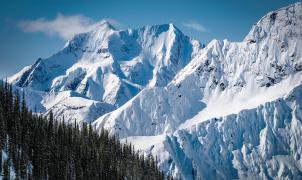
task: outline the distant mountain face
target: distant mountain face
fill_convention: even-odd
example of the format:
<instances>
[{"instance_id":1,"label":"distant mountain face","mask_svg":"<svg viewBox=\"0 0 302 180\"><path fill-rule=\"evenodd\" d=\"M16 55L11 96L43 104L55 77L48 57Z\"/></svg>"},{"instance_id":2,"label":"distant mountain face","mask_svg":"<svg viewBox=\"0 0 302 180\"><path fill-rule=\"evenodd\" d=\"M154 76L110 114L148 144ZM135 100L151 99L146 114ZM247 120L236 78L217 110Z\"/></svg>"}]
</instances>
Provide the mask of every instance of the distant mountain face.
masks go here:
<instances>
[{"instance_id":1,"label":"distant mountain face","mask_svg":"<svg viewBox=\"0 0 302 180\"><path fill-rule=\"evenodd\" d=\"M46 59L40 59L33 65L27 68L21 73L10 79L13 83L20 87L28 87L35 90L49 92L74 91L90 99L108 103L118 107L126 102L145 87L164 86L171 81L177 72L184 67L197 52L200 48L199 42L193 40L182 34L173 24L169 24L154 26L147 26L140 29L120 31L114 29L108 22L104 21L97 29L91 32L77 35L73 39L69 41L61 51Z\"/></svg>"},{"instance_id":2,"label":"distant mountain face","mask_svg":"<svg viewBox=\"0 0 302 180\"><path fill-rule=\"evenodd\" d=\"M91 32L77 35L73 39L69 41L61 51L48 58L37 60L35 64L25 68L20 72L9 79L14 85L21 87L25 87L37 91L43 92L45 97L41 98L48 101L42 101L42 106L47 110L52 109L58 117L63 114L55 111L63 108L68 111L79 111L71 113L64 118L73 119L72 114L91 114L92 117L84 118L76 118L80 121L83 120L89 122L93 120L112 109L118 108L146 87L165 86L195 55L201 49L201 44L197 41L193 40L186 36L172 24L159 25L155 26L146 26L140 29L119 31L114 29L108 22L104 21L98 28ZM84 101L94 101L101 102L103 106L96 105L98 108L93 112L82 112L81 109L92 103L74 102L75 98L73 96L82 97ZM71 109L65 106L66 101L80 105Z\"/></svg>"},{"instance_id":3,"label":"distant mountain face","mask_svg":"<svg viewBox=\"0 0 302 180\"><path fill-rule=\"evenodd\" d=\"M63 50L47 59L40 59L33 65L24 69L9 79L14 85L25 88L31 103L45 113L52 109L57 117L65 116L69 120L93 122L96 127L109 129L112 134L118 133L120 137L132 143L147 154L151 153L159 158L159 166L168 174L186 179L214 178L219 179L242 178L301 178L302 170L300 155L302 150L301 129L302 112L301 108L302 52L302 3L297 3L265 15L251 30L242 42L234 42L214 40L203 49L200 43L185 36L173 24L150 26L135 30L118 31L105 21L94 31L76 36L66 44Z\"/></svg>"}]
</instances>

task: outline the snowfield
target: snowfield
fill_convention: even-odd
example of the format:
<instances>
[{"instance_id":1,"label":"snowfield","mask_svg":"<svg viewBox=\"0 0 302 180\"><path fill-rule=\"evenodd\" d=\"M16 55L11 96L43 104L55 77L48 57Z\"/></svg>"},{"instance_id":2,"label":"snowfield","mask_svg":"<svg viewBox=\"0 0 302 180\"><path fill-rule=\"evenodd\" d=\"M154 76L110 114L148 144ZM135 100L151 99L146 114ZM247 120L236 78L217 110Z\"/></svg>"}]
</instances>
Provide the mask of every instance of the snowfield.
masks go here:
<instances>
[{"instance_id":1,"label":"snowfield","mask_svg":"<svg viewBox=\"0 0 302 180\"><path fill-rule=\"evenodd\" d=\"M132 30L117 30L105 21L92 32L77 35L65 45L61 51L46 59L40 59L33 65L25 68L8 80L25 91L30 107L46 114L51 110L58 119L63 117L69 122L92 122L96 129L106 128L113 134L117 134L126 142L130 142L145 155L152 154L158 158L158 165L167 174L176 178L189 179L302 179L302 161L301 157L302 145L302 20L302 3L299 2L269 13L257 22L242 42L231 42L227 40L214 40L204 47L201 43L186 36L172 24L149 26Z\"/></svg>"}]
</instances>

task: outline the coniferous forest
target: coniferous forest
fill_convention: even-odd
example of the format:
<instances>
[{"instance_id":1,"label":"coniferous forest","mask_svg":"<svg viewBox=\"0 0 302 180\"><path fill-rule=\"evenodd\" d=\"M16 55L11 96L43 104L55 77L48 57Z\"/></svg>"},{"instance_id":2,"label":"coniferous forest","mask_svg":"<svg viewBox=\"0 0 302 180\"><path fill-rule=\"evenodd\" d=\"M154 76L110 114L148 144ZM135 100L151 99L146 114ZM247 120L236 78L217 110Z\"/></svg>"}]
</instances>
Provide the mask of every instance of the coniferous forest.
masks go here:
<instances>
[{"instance_id":1,"label":"coniferous forest","mask_svg":"<svg viewBox=\"0 0 302 180\"><path fill-rule=\"evenodd\" d=\"M156 159L151 156L147 158L135 151L131 144L124 144L119 141L118 137L109 135L107 131L103 130L99 133L93 130L93 126L86 124L82 124L80 128L78 124L65 124L64 121L56 121L50 111L48 118L32 112L26 107L25 97L12 90L12 86L6 83L1 83L0 88L0 153L0 160L2 160L0 168L0 179L7 180L12 176L16 179L54 179L58 180L63 179L152 179L164 179L163 175L156 165Z\"/></svg>"}]
</instances>

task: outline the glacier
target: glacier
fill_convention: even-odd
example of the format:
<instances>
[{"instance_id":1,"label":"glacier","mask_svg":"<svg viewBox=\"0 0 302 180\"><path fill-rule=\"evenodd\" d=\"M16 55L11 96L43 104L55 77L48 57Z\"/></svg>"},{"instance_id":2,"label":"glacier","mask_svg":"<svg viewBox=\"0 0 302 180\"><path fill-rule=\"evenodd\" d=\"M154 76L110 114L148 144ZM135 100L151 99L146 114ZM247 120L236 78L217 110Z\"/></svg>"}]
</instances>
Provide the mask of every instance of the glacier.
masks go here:
<instances>
[{"instance_id":1,"label":"glacier","mask_svg":"<svg viewBox=\"0 0 302 180\"><path fill-rule=\"evenodd\" d=\"M111 134L118 134L123 141L131 142L135 147L147 156L151 154L158 158L158 165L165 173L179 179L302 179L301 141L302 103L302 3L299 2L266 14L254 25L241 43L215 39L205 46L199 42L186 36L174 24L148 26L138 29L118 30L104 20L94 31L77 35L67 43L61 51L46 59L38 59L34 65L26 67L18 73L8 79L25 93L31 107L44 114L53 111L57 118L64 118L69 122L90 122L97 129L107 128Z\"/></svg>"}]
</instances>

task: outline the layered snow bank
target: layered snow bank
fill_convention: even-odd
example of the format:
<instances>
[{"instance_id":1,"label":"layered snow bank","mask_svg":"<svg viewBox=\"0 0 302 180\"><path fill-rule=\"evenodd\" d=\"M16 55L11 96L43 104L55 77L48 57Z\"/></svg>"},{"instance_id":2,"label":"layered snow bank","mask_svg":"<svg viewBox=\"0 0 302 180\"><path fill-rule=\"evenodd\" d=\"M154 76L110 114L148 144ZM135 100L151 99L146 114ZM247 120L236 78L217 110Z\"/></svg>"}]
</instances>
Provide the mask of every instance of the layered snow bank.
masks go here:
<instances>
[{"instance_id":1,"label":"layered snow bank","mask_svg":"<svg viewBox=\"0 0 302 180\"><path fill-rule=\"evenodd\" d=\"M213 118L193 125L184 129L178 130L172 135L151 137L136 137L126 138L136 147L144 150L145 154L152 154L159 157L159 166L169 174L175 177L181 177L185 179L268 179L272 178L291 179L298 179L302 178L302 162L301 158L302 148L302 139L300 138L302 134L302 84L295 88L287 95L272 102L268 102L253 109L243 110L236 114L226 116L219 118ZM150 140L156 139L154 144ZM150 142L149 146L146 146L146 142ZM161 144L158 140L162 140Z\"/></svg>"},{"instance_id":2,"label":"layered snow bank","mask_svg":"<svg viewBox=\"0 0 302 180\"><path fill-rule=\"evenodd\" d=\"M291 88L299 85L302 81L302 73L297 73L297 74L289 76L279 83L275 85L270 87L257 89L255 84L245 88L239 94L234 94L228 90L216 93L212 95L208 101L207 106L195 116L192 119L188 120L179 126L180 129L186 128L203 121L206 120L217 117L220 117L232 114L238 114L241 110L245 109L249 109L256 108L259 104L263 104L266 102L270 102L275 100L286 95L286 94L290 92Z\"/></svg>"}]
</instances>

